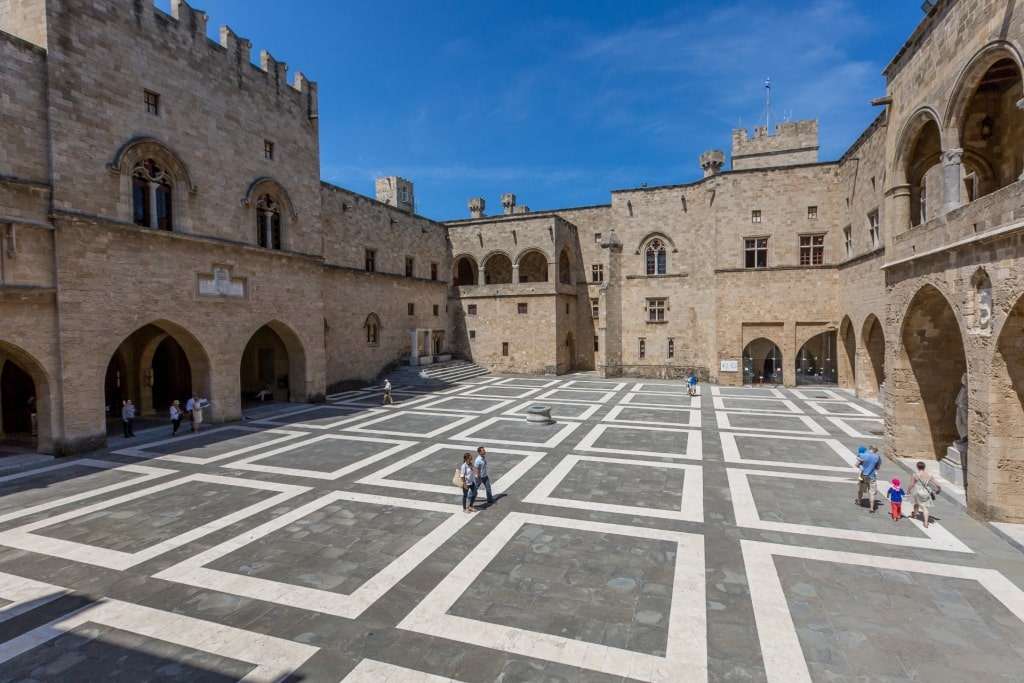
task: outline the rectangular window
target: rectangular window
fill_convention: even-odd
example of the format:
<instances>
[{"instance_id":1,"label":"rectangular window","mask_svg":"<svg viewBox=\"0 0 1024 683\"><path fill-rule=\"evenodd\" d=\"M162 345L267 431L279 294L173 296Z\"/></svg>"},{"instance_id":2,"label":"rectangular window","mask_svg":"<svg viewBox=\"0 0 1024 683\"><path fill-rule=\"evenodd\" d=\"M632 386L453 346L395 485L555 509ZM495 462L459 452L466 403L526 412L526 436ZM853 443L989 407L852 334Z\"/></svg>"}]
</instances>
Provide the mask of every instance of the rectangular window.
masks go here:
<instances>
[{"instance_id":1,"label":"rectangular window","mask_svg":"<svg viewBox=\"0 0 1024 683\"><path fill-rule=\"evenodd\" d=\"M807 218L810 220L817 219L818 215L818 206L807 206Z\"/></svg>"},{"instance_id":2,"label":"rectangular window","mask_svg":"<svg viewBox=\"0 0 1024 683\"><path fill-rule=\"evenodd\" d=\"M670 359L674 358L674 340L669 338L668 342L667 357Z\"/></svg>"},{"instance_id":3,"label":"rectangular window","mask_svg":"<svg viewBox=\"0 0 1024 683\"><path fill-rule=\"evenodd\" d=\"M467 309L467 314L470 315L476 315L477 313L477 305L475 304L468 304Z\"/></svg>"},{"instance_id":4,"label":"rectangular window","mask_svg":"<svg viewBox=\"0 0 1024 683\"><path fill-rule=\"evenodd\" d=\"M405 260L405 277L413 277L414 267L414 259L407 257Z\"/></svg>"},{"instance_id":5,"label":"rectangular window","mask_svg":"<svg viewBox=\"0 0 1024 683\"><path fill-rule=\"evenodd\" d=\"M592 264L592 282L599 283L604 281L604 275L603 264Z\"/></svg>"},{"instance_id":6,"label":"rectangular window","mask_svg":"<svg viewBox=\"0 0 1024 683\"><path fill-rule=\"evenodd\" d=\"M762 223L762 215L761 210L751 210L751 223Z\"/></svg>"},{"instance_id":7,"label":"rectangular window","mask_svg":"<svg viewBox=\"0 0 1024 683\"><path fill-rule=\"evenodd\" d=\"M274 160L274 143L268 140L264 140L263 150L264 154L264 158L267 160Z\"/></svg>"},{"instance_id":8,"label":"rectangular window","mask_svg":"<svg viewBox=\"0 0 1024 683\"><path fill-rule=\"evenodd\" d=\"M594 350L595 352L599 352L599 338L596 334L594 337Z\"/></svg>"},{"instance_id":9,"label":"rectangular window","mask_svg":"<svg viewBox=\"0 0 1024 683\"><path fill-rule=\"evenodd\" d=\"M146 112L155 115L159 115L159 94L148 90L144 90L144 99L146 110Z\"/></svg>"},{"instance_id":10,"label":"rectangular window","mask_svg":"<svg viewBox=\"0 0 1024 683\"><path fill-rule=\"evenodd\" d=\"M666 299L660 298L656 299L647 299L648 321L651 322L661 322L665 321Z\"/></svg>"},{"instance_id":11,"label":"rectangular window","mask_svg":"<svg viewBox=\"0 0 1024 683\"><path fill-rule=\"evenodd\" d=\"M502 356L509 356L509 343L507 342L502 342Z\"/></svg>"},{"instance_id":12,"label":"rectangular window","mask_svg":"<svg viewBox=\"0 0 1024 683\"><path fill-rule=\"evenodd\" d=\"M408 303L407 306L408 315L415 315L415 304L413 303Z\"/></svg>"},{"instance_id":13,"label":"rectangular window","mask_svg":"<svg viewBox=\"0 0 1024 683\"><path fill-rule=\"evenodd\" d=\"M644 359L646 356L646 339L640 339L639 342L638 354L640 359Z\"/></svg>"},{"instance_id":14,"label":"rectangular window","mask_svg":"<svg viewBox=\"0 0 1024 683\"><path fill-rule=\"evenodd\" d=\"M517 311L519 315L524 315L528 313L528 304L522 302L517 304Z\"/></svg>"},{"instance_id":15,"label":"rectangular window","mask_svg":"<svg viewBox=\"0 0 1024 683\"><path fill-rule=\"evenodd\" d=\"M596 243L600 244L602 240L602 233L595 233L595 243Z\"/></svg>"},{"instance_id":16,"label":"rectangular window","mask_svg":"<svg viewBox=\"0 0 1024 683\"><path fill-rule=\"evenodd\" d=\"M745 238L745 268L767 268L768 238Z\"/></svg>"},{"instance_id":17,"label":"rectangular window","mask_svg":"<svg viewBox=\"0 0 1024 683\"><path fill-rule=\"evenodd\" d=\"M476 331L474 330L470 330L469 333L469 337L471 340L476 338Z\"/></svg>"},{"instance_id":18,"label":"rectangular window","mask_svg":"<svg viewBox=\"0 0 1024 683\"><path fill-rule=\"evenodd\" d=\"M850 226L843 227L843 234L845 254L847 258L851 258L853 254L852 227Z\"/></svg>"},{"instance_id":19,"label":"rectangular window","mask_svg":"<svg viewBox=\"0 0 1024 683\"><path fill-rule=\"evenodd\" d=\"M870 235L873 248L878 248L880 245L880 224L878 210L872 212L868 215Z\"/></svg>"},{"instance_id":20,"label":"rectangular window","mask_svg":"<svg viewBox=\"0 0 1024 683\"><path fill-rule=\"evenodd\" d=\"M438 278L438 263L431 263L430 270L430 279L435 282Z\"/></svg>"},{"instance_id":21,"label":"rectangular window","mask_svg":"<svg viewBox=\"0 0 1024 683\"><path fill-rule=\"evenodd\" d=\"M800 266L823 265L824 261L824 234L816 235L804 235L800 236Z\"/></svg>"},{"instance_id":22,"label":"rectangular window","mask_svg":"<svg viewBox=\"0 0 1024 683\"><path fill-rule=\"evenodd\" d=\"M592 318L596 319L599 318L599 299L591 299Z\"/></svg>"},{"instance_id":23,"label":"rectangular window","mask_svg":"<svg viewBox=\"0 0 1024 683\"><path fill-rule=\"evenodd\" d=\"M439 305L435 304L434 306L433 304L433 314L436 318L439 314Z\"/></svg>"},{"instance_id":24,"label":"rectangular window","mask_svg":"<svg viewBox=\"0 0 1024 683\"><path fill-rule=\"evenodd\" d=\"M376 268L376 250L372 249L365 249L365 272L375 272Z\"/></svg>"}]
</instances>

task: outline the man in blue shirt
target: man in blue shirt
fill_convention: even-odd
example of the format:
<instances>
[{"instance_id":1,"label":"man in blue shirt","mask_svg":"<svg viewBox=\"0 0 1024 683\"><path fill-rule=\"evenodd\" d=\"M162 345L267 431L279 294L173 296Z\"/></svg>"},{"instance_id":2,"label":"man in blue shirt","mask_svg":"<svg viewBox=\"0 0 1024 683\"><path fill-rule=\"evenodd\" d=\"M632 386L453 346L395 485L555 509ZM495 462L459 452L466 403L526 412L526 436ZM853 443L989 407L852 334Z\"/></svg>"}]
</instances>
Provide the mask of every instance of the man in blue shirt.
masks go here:
<instances>
[{"instance_id":1,"label":"man in blue shirt","mask_svg":"<svg viewBox=\"0 0 1024 683\"><path fill-rule=\"evenodd\" d=\"M484 446L477 447L477 456L473 463L479 482L484 486L488 505L493 505L495 502L492 492L490 480L488 475L486 457L486 450Z\"/></svg>"},{"instance_id":2,"label":"man in blue shirt","mask_svg":"<svg viewBox=\"0 0 1024 683\"><path fill-rule=\"evenodd\" d=\"M877 472L880 466L880 457L877 452L877 447L872 445L868 448L860 447L856 463L859 470L857 498L854 503L858 506L862 506L862 498L865 491L870 491L869 506L870 512L875 512L875 499L877 492Z\"/></svg>"}]
</instances>

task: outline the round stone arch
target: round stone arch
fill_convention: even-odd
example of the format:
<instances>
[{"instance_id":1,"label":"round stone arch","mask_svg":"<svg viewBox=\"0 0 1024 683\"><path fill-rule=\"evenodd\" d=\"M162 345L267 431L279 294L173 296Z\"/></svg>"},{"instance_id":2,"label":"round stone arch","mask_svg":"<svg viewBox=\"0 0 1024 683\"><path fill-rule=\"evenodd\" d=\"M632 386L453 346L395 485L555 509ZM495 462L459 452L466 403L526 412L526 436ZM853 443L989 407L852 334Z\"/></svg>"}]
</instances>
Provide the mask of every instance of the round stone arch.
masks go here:
<instances>
[{"instance_id":1,"label":"round stone arch","mask_svg":"<svg viewBox=\"0 0 1024 683\"><path fill-rule=\"evenodd\" d=\"M513 264L512 260L507 252L498 250L488 253L482 260L484 276L484 282L480 284L511 284L513 281Z\"/></svg>"},{"instance_id":2,"label":"round stone arch","mask_svg":"<svg viewBox=\"0 0 1024 683\"><path fill-rule=\"evenodd\" d=\"M1024 59L1016 45L1009 41L997 40L989 43L977 50L958 75L946 105L946 113L942 120L945 128L952 130L960 130L965 122L965 117L971 98L993 65L1003 60L1008 60L1016 66L1019 73L1024 73Z\"/></svg>"},{"instance_id":3,"label":"round stone arch","mask_svg":"<svg viewBox=\"0 0 1024 683\"><path fill-rule=\"evenodd\" d=\"M14 396L19 406L0 405L6 417L7 411L22 411L31 429L33 409L35 416L36 440L36 451L40 453L56 453L61 449L58 441L57 398L54 393L53 384L43 365L29 352L17 345L0 340L0 394L8 401ZM17 370L31 380L34 401L30 402L23 392L8 392L4 382L8 364L15 366Z\"/></svg>"},{"instance_id":4,"label":"round stone arch","mask_svg":"<svg viewBox=\"0 0 1024 683\"><path fill-rule=\"evenodd\" d=\"M549 279L549 266L550 258L548 254L541 249L531 248L523 251L517 256L516 263L518 267L519 283L547 282Z\"/></svg>"},{"instance_id":5,"label":"round stone arch","mask_svg":"<svg viewBox=\"0 0 1024 683\"><path fill-rule=\"evenodd\" d=\"M938 113L932 107L921 107L908 118L900 131L891 170L893 205L893 229L895 234L899 234L921 223L923 218L929 217L934 209L928 209L929 203L933 207L942 203L942 179L941 174L942 130ZM929 199L924 191L928 184L932 184L934 197Z\"/></svg>"},{"instance_id":6,"label":"round stone arch","mask_svg":"<svg viewBox=\"0 0 1024 683\"><path fill-rule=\"evenodd\" d=\"M772 340L766 337L758 337L745 345L742 355L743 371L743 383L748 384L757 384L768 383L781 384L783 371L783 357L780 346Z\"/></svg>"},{"instance_id":7,"label":"round stone arch","mask_svg":"<svg viewBox=\"0 0 1024 683\"><path fill-rule=\"evenodd\" d=\"M256 395L269 382L272 387L274 400L292 402L304 402L309 399L307 388L307 356L305 346L298 334L287 324L279 320L273 319L252 330L239 359L239 391L242 399L248 399Z\"/></svg>"},{"instance_id":8,"label":"round stone arch","mask_svg":"<svg viewBox=\"0 0 1024 683\"><path fill-rule=\"evenodd\" d=\"M462 253L455 256L452 261L452 284L459 287L477 285L479 269L476 259L471 255L466 253Z\"/></svg>"},{"instance_id":9,"label":"round stone arch","mask_svg":"<svg viewBox=\"0 0 1024 683\"><path fill-rule=\"evenodd\" d=\"M934 284L924 284L915 293L905 308L898 324L899 333L886 395L886 430L891 454L896 457L941 458L952 443L959 438L956 427L956 398L961 386L961 377L968 369L961 319L950 303L949 297Z\"/></svg>"},{"instance_id":10,"label":"round stone arch","mask_svg":"<svg viewBox=\"0 0 1024 683\"><path fill-rule=\"evenodd\" d=\"M119 184L117 207L117 217L127 223L133 222L133 198L132 177L133 169L147 159L154 159L171 179L172 214L172 232L190 232L192 227L188 197L198 191L187 165L177 153L168 145L154 138L148 137L136 137L125 142L115 153L107 167L112 174L118 176Z\"/></svg>"},{"instance_id":11,"label":"round stone arch","mask_svg":"<svg viewBox=\"0 0 1024 683\"><path fill-rule=\"evenodd\" d=\"M857 381L857 392L860 397L867 398L879 396L881 388L885 380L885 336L884 329L878 317L873 313L867 315L861 327Z\"/></svg>"}]
</instances>

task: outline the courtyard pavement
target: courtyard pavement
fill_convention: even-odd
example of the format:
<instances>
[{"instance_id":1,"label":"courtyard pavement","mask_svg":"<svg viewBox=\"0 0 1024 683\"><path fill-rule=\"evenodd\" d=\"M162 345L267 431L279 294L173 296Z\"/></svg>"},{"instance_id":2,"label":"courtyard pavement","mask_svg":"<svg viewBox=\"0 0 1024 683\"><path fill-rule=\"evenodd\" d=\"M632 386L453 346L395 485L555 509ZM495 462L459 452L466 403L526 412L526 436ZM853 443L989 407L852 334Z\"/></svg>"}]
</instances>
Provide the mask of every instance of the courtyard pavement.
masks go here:
<instances>
[{"instance_id":1,"label":"courtyard pavement","mask_svg":"<svg viewBox=\"0 0 1024 683\"><path fill-rule=\"evenodd\" d=\"M382 408L377 390L330 395L327 404L262 406L253 419L170 438L169 427L140 430L136 439L111 438L112 448L80 458L57 460L0 477L0 681L293 681L338 683L540 681L918 681L1019 680L1024 649L1024 555L941 495L929 529L907 517L894 524L884 499L876 513L854 505L856 446L882 443L879 408L835 389L727 388L702 385L700 397L689 397L682 382L599 380L586 374L558 377L480 377L429 394L396 387L396 405ZM463 454L485 444L497 503L466 515L451 480ZM527 424L527 408L550 405L555 424ZM879 487L908 473L885 461Z\"/></svg>"}]
</instances>

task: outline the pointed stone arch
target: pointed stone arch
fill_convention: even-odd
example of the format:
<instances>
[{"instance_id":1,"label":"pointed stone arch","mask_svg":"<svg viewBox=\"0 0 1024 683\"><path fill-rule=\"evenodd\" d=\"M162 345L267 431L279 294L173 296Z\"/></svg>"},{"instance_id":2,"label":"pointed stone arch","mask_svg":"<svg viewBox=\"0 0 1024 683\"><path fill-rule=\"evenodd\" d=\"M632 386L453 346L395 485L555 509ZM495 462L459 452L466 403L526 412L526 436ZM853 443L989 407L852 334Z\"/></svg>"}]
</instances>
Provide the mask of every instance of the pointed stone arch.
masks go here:
<instances>
[{"instance_id":1,"label":"pointed stone arch","mask_svg":"<svg viewBox=\"0 0 1024 683\"><path fill-rule=\"evenodd\" d=\"M479 268L475 258L471 255L462 253L454 257L452 263L452 284L456 287L470 286L478 284L479 272Z\"/></svg>"},{"instance_id":2,"label":"pointed stone arch","mask_svg":"<svg viewBox=\"0 0 1024 683\"><path fill-rule=\"evenodd\" d=\"M1024 296L1020 296L1009 311L997 337L992 359L988 392L972 390L971 384L982 382L981 378L969 378L968 441L969 464L967 468L968 507L983 517L1006 522L1024 523L1024 488L1019 484L1024 478Z\"/></svg>"},{"instance_id":3,"label":"pointed stone arch","mask_svg":"<svg viewBox=\"0 0 1024 683\"><path fill-rule=\"evenodd\" d=\"M845 388L855 388L857 384L858 365L857 360L857 338L856 331L849 316L843 317L838 330L837 354L838 386Z\"/></svg>"},{"instance_id":4,"label":"pointed stone arch","mask_svg":"<svg viewBox=\"0 0 1024 683\"><path fill-rule=\"evenodd\" d=\"M857 395L864 398L872 398L880 396L882 386L885 381L885 340L884 329L878 317L873 314L869 314L862 325L858 352Z\"/></svg>"},{"instance_id":5,"label":"pointed stone arch","mask_svg":"<svg viewBox=\"0 0 1024 683\"><path fill-rule=\"evenodd\" d=\"M40 453L59 453L63 445L57 442L56 397L51 379L44 367L33 355L21 347L4 341L0 341L0 423L2 427L4 440L17 434L26 438L26 443L31 443L33 436L36 451Z\"/></svg>"},{"instance_id":6,"label":"pointed stone arch","mask_svg":"<svg viewBox=\"0 0 1024 683\"><path fill-rule=\"evenodd\" d=\"M897 235L937 214L937 207L942 201L942 180L941 155L943 150L940 117L932 107L922 107L909 117L899 133L891 173L893 180L892 193L894 201L892 226Z\"/></svg>"},{"instance_id":7,"label":"pointed stone arch","mask_svg":"<svg viewBox=\"0 0 1024 683\"><path fill-rule=\"evenodd\" d=\"M243 399L250 399L269 382L273 389L275 401L302 402L307 401L307 356L304 344L298 334L287 324L279 320L273 319L254 329L249 336L241 355L239 370L239 389Z\"/></svg>"}]
</instances>

